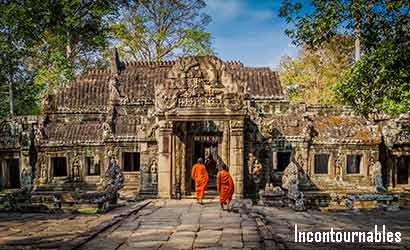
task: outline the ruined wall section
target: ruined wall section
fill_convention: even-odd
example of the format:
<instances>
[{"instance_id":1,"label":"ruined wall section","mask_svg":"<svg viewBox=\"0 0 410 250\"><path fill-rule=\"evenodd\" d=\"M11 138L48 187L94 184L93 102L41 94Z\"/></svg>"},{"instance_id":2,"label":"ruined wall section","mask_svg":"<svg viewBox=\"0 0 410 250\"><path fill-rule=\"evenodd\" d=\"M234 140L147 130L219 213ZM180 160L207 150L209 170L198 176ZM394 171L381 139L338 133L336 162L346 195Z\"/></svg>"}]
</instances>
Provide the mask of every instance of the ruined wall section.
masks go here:
<instances>
[{"instance_id":1,"label":"ruined wall section","mask_svg":"<svg viewBox=\"0 0 410 250\"><path fill-rule=\"evenodd\" d=\"M259 185L262 189L266 183L280 184L284 168L290 157L294 157L300 171L300 184L303 189L308 190L336 191L343 192L367 191L372 189L372 167L379 159L379 147L382 142L380 132L376 123L354 114L350 108L339 106L338 107L300 104L290 104L285 101L260 99L249 100L249 119L247 123L247 147L248 153L245 154L249 174L259 163L263 166L260 174L262 177ZM327 162L321 170L314 161L320 161L318 155L324 155L322 161ZM248 179L252 180L252 173Z\"/></svg>"}]
</instances>

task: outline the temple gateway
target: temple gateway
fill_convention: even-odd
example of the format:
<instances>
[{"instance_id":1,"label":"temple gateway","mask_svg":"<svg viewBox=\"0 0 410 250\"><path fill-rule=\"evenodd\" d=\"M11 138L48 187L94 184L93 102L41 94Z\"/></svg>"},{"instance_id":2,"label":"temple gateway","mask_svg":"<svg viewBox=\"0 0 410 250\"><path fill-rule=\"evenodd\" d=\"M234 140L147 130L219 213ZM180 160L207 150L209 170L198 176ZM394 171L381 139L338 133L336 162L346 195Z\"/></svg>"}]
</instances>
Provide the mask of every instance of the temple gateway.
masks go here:
<instances>
[{"instance_id":1,"label":"temple gateway","mask_svg":"<svg viewBox=\"0 0 410 250\"><path fill-rule=\"evenodd\" d=\"M308 194L345 193L358 193L373 192L376 185L390 192L404 192L410 188L410 116L405 114L393 119L381 114L368 118L356 115L351 108L343 106L327 106L290 103L285 89L280 84L278 73L268 68L252 68L235 61L225 61L213 56L199 56L179 58L175 61L153 62L121 62L114 49L109 68L91 70L67 86L45 96L43 106L43 115L10 117L0 123L0 186L4 189L32 186L35 192L42 193L69 191L92 191L101 188L103 176L111 160L115 160L122 169L125 182L123 194L165 198L188 197L193 196L193 182L190 175L193 163L200 157L226 164L234 180L236 197L254 197L261 188L281 185L283 172L292 160L299 170L299 187ZM211 169L208 190L215 189L215 170Z\"/></svg>"}]
</instances>

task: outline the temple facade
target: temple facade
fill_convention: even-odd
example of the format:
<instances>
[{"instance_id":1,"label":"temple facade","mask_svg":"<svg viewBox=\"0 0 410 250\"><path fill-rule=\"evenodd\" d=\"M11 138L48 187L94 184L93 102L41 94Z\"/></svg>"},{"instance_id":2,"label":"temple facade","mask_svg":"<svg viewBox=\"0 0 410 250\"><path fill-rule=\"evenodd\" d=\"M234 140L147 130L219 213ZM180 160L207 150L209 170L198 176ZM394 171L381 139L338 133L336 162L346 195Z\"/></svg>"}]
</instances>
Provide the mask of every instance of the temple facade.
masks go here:
<instances>
[{"instance_id":1,"label":"temple facade","mask_svg":"<svg viewBox=\"0 0 410 250\"><path fill-rule=\"evenodd\" d=\"M1 122L0 133L0 184L3 189L33 185L35 192L84 191L98 190L110 160L115 159L123 170L125 181L124 193L165 198L186 197L193 195L194 187L191 178L191 167L199 157L227 165L234 180L236 197L253 196L268 184L280 185L283 172L293 158L300 171L299 176L301 188L307 192L325 193L332 192L370 192L375 188L374 175L381 175L385 189L394 192L405 192L410 186L410 117L406 113L395 119L382 115L367 118L355 114L351 108L343 106L326 106L301 104L291 104L279 80L278 73L268 68L250 68L239 62L227 62L213 56L182 57L174 61L158 62L122 62L114 49L109 68L92 70L67 86L45 96L43 105L44 115L11 117ZM210 176L209 189L215 189L216 169L209 169Z\"/></svg>"}]
</instances>

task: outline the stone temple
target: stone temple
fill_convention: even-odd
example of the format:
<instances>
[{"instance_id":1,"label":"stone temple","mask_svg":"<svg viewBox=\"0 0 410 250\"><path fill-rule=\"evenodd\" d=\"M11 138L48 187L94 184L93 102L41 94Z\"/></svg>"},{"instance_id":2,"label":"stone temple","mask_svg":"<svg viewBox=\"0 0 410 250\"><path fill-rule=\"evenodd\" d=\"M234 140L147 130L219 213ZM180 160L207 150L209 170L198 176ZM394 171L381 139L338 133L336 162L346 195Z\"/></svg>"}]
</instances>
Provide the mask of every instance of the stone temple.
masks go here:
<instances>
[{"instance_id":1,"label":"stone temple","mask_svg":"<svg viewBox=\"0 0 410 250\"><path fill-rule=\"evenodd\" d=\"M235 197L256 197L257 191L268 186L281 186L282 174L292 159L299 169L299 185L306 195L337 193L365 193L375 191L375 177L379 176L385 191L402 193L410 189L410 116L405 114L393 119L381 114L367 118L355 114L351 108L343 106L327 106L289 103L287 91L282 87L277 73L268 68L252 68L235 61L224 61L214 56L183 57L174 61L154 62L122 62L114 49L109 67L90 71L70 84L44 97L43 106L43 115L11 117L1 122L0 133L0 163L1 189L10 189L32 184L34 192L89 191L98 190L101 186L103 175L111 159L115 159L125 175L123 194L165 198L190 197L194 195L193 184L190 174L192 164L200 157L207 158L211 155L215 161L228 165L235 184ZM215 188L215 173L210 171L209 191ZM26 178L33 173L34 179Z\"/></svg>"}]
</instances>

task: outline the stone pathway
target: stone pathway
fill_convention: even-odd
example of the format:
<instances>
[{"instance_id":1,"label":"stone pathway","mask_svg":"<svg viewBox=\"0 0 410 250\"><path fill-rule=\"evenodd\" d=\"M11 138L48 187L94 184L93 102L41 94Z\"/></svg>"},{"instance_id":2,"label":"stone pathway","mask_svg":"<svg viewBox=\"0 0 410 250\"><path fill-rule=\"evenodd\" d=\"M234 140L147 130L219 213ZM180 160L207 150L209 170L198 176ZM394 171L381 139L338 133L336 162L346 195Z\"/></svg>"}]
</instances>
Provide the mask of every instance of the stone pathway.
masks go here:
<instances>
[{"instance_id":1,"label":"stone pathway","mask_svg":"<svg viewBox=\"0 0 410 250\"><path fill-rule=\"evenodd\" d=\"M261 241L262 239L259 235L255 219L251 218L246 215L242 215L221 210L217 201L207 201L205 205L199 205L193 200L158 200L153 202L142 210L135 216L131 216L120 225L105 232L86 244L82 246L81 250L112 250L151 249L170 250L207 249L260 249L264 246Z\"/></svg>"},{"instance_id":2,"label":"stone pathway","mask_svg":"<svg viewBox=\"0 0 410 250\"><path fill-rule=\"evenodd\" d=\"M317 211L296 212L286 208L253 207L251 213L247 214L231 213L220 210L217 200L207 200L205 205L199 205L193 200L153 200L118 208L104 215L66 215L28 214L0 214L0 250L19 249L65 249L94 250L120 250L143 249L167 250L210 249L239 249L286 250L313 249L317 250L368 249L410 250L410 209L405 209L395 212L386 212L378 210L368 211L321 212ZM294 243L294 227L297 223L299 231L329 231L332 226L334 230L367 232L374 229L375 223L379 226L386 225L389 231L401 232L403 241L399 244L357 243L353 244L332 244Z\"/></svg>"},{"instance_id":3,"label":"stone pathway","mask_svg":"<svg viewBox=\"0 0 410 250\"><path fill-rule=\"evenodd\" d=\"M147 201L120 207L119 207L106 214L52 214L30 213L0 213L0 250L38 249L73 249L99 234L99 233L121 221L122 219L127 218L133 213L135 213L147 203Z\"/></svg>"}]
</instances>

